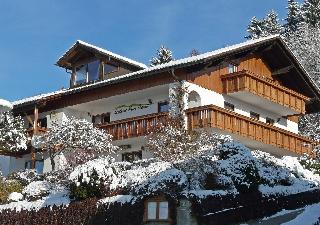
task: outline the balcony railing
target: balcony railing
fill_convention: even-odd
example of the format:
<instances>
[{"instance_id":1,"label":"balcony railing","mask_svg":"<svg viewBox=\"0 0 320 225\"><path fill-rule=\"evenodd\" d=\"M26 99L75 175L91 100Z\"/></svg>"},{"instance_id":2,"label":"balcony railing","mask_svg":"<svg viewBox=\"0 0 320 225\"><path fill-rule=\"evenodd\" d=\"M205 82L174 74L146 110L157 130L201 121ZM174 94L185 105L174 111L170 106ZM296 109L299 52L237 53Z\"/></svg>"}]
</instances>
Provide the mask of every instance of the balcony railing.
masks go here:
<instances>
[{"instance_id":1,"label":"balcony railing","mask_svg":"<svg viewBox=\"0 0 320 225\"><path fill-rule=\"evenodd\" d=\"M243 91L246 91L259 96L267 99L273 102L292 109L300 113L305 113L305 102L309 100L309 98L301 94L294 91L283 86L278 84L272 80L265 77L254 74L246 70L243 70L238 72L221 76L223 87L223 92L227 94L232 93Z\"/></svg>"},{"instance_id":2,"label":"balcony railing","mask_svg":"<svg viewBox=\"0 0 320 225\"><path fill-rule=\"evenodd\" d=\"M189 129L206 128L216 128L254 140L280 148L285 149L298 154L306 153L310 154L314 146L314 142L307 138L299 135L274 126L259 121L236 113L213 105L209 105L190 109L187 110L188 126Z\"/></svg>"},{"instance_id":3,"label":"balcony railing","mask_svg":"<svg viewBox=\"0 0 320 225\"><path fill-rule=\"evenodd\" d=\"M166 121L168 117L168 113L153 113L155 114L151 114L143 116L135 117L127 119L115 121L110 123L106 124L97 125L97 127L103 129L108 133L112 135L114 140L120 140L128 138L132 138L135 137L148 135L156 126Z\"/></svg>"}]
</instances>

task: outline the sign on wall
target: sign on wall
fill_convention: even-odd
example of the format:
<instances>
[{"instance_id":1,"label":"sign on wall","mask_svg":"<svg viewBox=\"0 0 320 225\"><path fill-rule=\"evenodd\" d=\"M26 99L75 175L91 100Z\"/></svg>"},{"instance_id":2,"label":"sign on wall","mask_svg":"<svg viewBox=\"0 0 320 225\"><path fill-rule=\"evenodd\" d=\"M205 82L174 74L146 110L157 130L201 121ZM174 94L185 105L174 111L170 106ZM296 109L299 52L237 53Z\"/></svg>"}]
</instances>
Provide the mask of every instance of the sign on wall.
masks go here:
<instances>
[{"instance_id":1,"label":"sign on wall","mask_svg":"<svg viewBox=\"0 0 320 225\"><path fill-rule=\"evenodd\" d=\"M121 105L116 107L115 110L114 114L121 114L121 113L133 111L138 110L149 108L152 103L150 102L151 103L139 104L135 103L128 105Z\"/></svg>"}]
</instances>

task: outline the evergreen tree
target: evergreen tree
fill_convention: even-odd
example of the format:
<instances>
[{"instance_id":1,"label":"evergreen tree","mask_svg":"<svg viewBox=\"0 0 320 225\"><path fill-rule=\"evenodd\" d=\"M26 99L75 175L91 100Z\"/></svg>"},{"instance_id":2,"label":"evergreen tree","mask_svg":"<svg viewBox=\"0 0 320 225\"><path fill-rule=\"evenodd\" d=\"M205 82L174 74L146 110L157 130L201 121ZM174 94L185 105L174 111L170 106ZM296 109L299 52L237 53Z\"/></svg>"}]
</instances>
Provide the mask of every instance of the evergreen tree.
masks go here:
<instances>
[{"instance_id":1,"label":"evergreen tree","mask_svg":"<svg viewBox=\"0 0 320 225\"><path fill-rule=\"evenodd\" d=\"M152 58L150 61L151 62L150 66L154 66L165 63L169 62L173 60L172 51L170 50L166 47L162 45L157 51L157 56Z\"/></svg>"},{"instance_id":2,"label":"evergreen tree","mask_svg":"<svg viewBox=\"0 0 320 225\"><path fill-rule=\"evenodd\" d=\"M248 39L255 39L260 37L263 36L264 24L264 22L260 20L257 19L257 17L253 17L249 24L247 28L247 33L248 31L249 35L245 37Z\"/></svg>"},{"instance_id":3,"label":"evergreen tree","mask_svg":"<svg viewBox=\"0 0 320 225\"><path fill-rule=\"evenodd\" d=\"M302 6L302 12L303 18L305 22L313 27L315 27L319 25L320 23L320 0L305 0Z\"/></svg>"},{"instance_id":4,"label":"evergreen tree","mask_svg":"<svg viewBox=\"0 0 320 225\"><path fill-rule=\"evenodd\" d=\"M278 15L274 10L271 10L267 15L264 20L263 22L263 26L264 32L263 31L264 36L272 35L276 34L280 34L282 31L282 26L279 22Z\"/></svg>"},{"instance_id":5,"label":"evergreen tree","mask_svg":"<svg viewBox=\"0 0 320 225\"><path fill-rule=\"evenodd\" d=\"M200 54L200 52L196 49L192 49L189 55L189 56L193 57L191 56L196 56Z\"/></svg>"},{"instance_id":6,"label":"evergreen tree","mask_svg":"<svg viewBox=\"0 0 320 225\"><path fill-rule=\"evenodd\" d=\"M288 4L287 9L288 10L286 20L285 18L286 24L284 25L285 29L285 33L289 33L294 32L298 29L299 24L302 22L303 18L302 18L300 6L298 2L294 0L288 0Z\"/></svg>"},{"instance_id":7,"label":"evergreen tree","mask_svg":"<svg viewBox=\"0 0 320 225\"><path fill-rule=\"evenodd\" d=\"M246 31L250 34L245 38L250 39L254 39L267 36L270 35L277 34L281 33L282 29L282 27L279 21L277 13L273 10L266 15L266 17L262 20L260 20L255 17L253 17Z\"/></svg>"}]
</instances>

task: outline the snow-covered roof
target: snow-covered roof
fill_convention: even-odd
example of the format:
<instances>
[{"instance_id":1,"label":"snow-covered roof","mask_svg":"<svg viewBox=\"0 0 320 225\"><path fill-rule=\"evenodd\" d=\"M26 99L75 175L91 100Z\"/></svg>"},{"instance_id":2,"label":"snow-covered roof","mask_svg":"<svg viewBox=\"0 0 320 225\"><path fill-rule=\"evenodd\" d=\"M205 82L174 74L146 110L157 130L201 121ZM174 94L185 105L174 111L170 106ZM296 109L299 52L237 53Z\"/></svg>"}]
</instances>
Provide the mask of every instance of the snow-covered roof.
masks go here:
<instances>
[{"instance_id":1,"label":"snow-covered roof","mask_svg":"<svg viewBox=\"0 0 320 225\"><path fill-rule=\"evenodd\" d=\"M101 54L109 56L113 58L134 66L143 69L147 68L148 67L144 64L128 58L112 52L108 50L96 46L88 43L81 40L77 40L75 44L74 44L58 59L57 63L59 66L59 62L71 52L75 47L79 45L95 51L101 53Z\"/></svg>"},{"instance_id":2,"label":"snow-covered roof","mask_svg":"<svg viewBox=\"0 0 320 225\"><path fill-rule=\"evenodd\" d=\"M103 86L124 81L130 79L137 79L137 78L153 74L161 71L175 68L179 68L183 67L187 65L192 65L208 61L212 59L222 57L231 53L240 51L261 44L271 41L276 40L280 40L286 47L289 52L292 53L290 49L286 46L282 39L278 34L270 36L252 40L248 40L239 44L229 46L213 51L194 56L172 61L170 62L147 68L134 72L113 78L96 82L78 87L69 89L66 89L50 93L40 95L23 99L13 102L13 106L18 106L24 104L31 103L35 101L56 95L65 94L69 94ZM310 81L314 85L315 91L316 89L320 97L320 91L311 79L298 61L297 61L301 68L305 73Z\"/></svg>"},{"instance_id":3,"label":"snow-covered roof","mask_svg":"<svg viewBox=\"0 0 320 225\"><path fill-rule=\"evenodd\" d=\"M0 100L0 112L2 111L6 111L12 109L13 106L12 105L9 101L1 99Z\"/></svg>"}]
</instances>

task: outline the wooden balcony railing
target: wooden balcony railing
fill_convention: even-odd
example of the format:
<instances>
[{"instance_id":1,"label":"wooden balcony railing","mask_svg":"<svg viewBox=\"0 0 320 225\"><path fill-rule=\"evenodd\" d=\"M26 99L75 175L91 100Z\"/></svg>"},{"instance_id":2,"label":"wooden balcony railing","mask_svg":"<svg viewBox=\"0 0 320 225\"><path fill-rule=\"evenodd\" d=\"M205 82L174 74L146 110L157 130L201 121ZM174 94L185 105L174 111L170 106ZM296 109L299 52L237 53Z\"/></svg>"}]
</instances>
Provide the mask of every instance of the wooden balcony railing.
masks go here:
<instances>
[{"instance_id":1,"label":"wooden balcony railing","mask_svg":"<svg viewBox=\"0 0 320 225\"><path fill-rule=\"evenodd\" d=\"M221 76L223 87L223 92L227 94L242 91L247 91L267 99L273 102L292 109L300 113L305 114L305 103L310 99L303 95L285 87L278 84L272 80L265 77L254 74L246 70L243 70L238 72Z\"/></svg>"},{"instance_id":2,"label":"wooden balcony railing","mask_svg":"<svg viewBox=\"0 0 320 225\"><path fill-rule=\"evenodd\" d=\"M120 140L133 137L144 136L150 133L157 125L166 121L168 117L168 113L153 113L155 114L150 114L148 115L130 118L116 121L106 124L97 125L97 127L103 129L108 133L112 135L114 140Z\"/></svg>"},{"instance_id":3,"label":"wooden balcony railing","mask_svg":"<svg viewBox=\"0 0 320 225\"><path fill-rule=\"evenodd\" d=\"M253 119L213 105L209 105L190 109L187 110L188 126L189 129L206 128L216 128L227 131L231 133L241 135L241 136L280 148L288 150L298 154L306 153L310 154L314 146L314 142L308 138L262 122Z\"/></svg>"}]
</instances>

